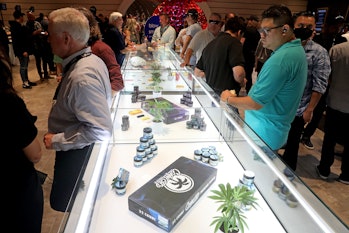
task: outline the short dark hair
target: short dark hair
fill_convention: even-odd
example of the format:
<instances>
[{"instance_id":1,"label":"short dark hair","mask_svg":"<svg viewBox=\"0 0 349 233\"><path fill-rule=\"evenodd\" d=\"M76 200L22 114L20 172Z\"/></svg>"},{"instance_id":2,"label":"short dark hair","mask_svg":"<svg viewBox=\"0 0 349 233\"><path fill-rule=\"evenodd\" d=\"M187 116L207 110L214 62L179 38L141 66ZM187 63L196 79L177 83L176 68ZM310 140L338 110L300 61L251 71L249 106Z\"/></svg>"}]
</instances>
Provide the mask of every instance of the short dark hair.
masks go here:
<instances>
[{"instance_id":1,"label":"short dark hair","mask_svg":"<svg viewBox=\"0 0 349 233\"><path fill-rule=\"evenodd\" d=\"M194 20L198 20L198 11L195 9L189 9L186 15L190 15Z\"/></svg>"},{"instance_id":2,"label":"short dark hair","mask_svg":"<svg viewBox=\"0 0 349 233\"><path fill-rule=\"evenodd\" d=\"M222 16L218 13L215 12L211 13L211 16L217 16L215 17L219 18L219 20L222 20Z\"/></svg>"},{"instance_id":3,"label":"short dark hair","mask_svg":"<svg viewBox=\"0 0 349 233\"><path fill-rule=\"evenodd\" d=\"M282 5L273 5L267 9L262 13L262 19L269 18L273 18L275 24L280 25L287 24L291 27L289 28L293 28L294 23L291 11L290 10L287 6L280 4Z\"/></svg>"},{"instance_id":4,"label":"short dark hair","mask_svg":"<svg viewBox=\"0 0 349 233\"><path fill-rule=\"evenodd\" d=\"M296 19L301 16L308 17L313 17L316 21L316 17L315 12L307 11L300 11L302 12L295 13L293 16L294 23Z\"/></svg>"},{"instance_id":5,"label":"short dark hair","mask_svg":"<svg viewBox=\"0 0 349 233\"><path fill-rule=\"evenodd\" d=\"M94 16L96 14L97 10L95 6L91 6L89 9L92 13Z\"/></svg>"},{"instance_id":6,"label":"short dark hair","mask_svg":"<svg viewBox=\"0 0 349 233\"><path fill-rule=\"evenodd\" d=\"M160 16L164 16L167 20L171 18L170 17L167 13L163 12L158 15Z\"/></svg>"},{"instance_id":7,"label":"short dark hair","mask_svg":"<svg viewBox=\"0 0 349 233\"><path fill-rule=\"evenodd\" d=\"M16 11L13 13L13 17L16 19L19 19L21 17L25 15L25 14L20 11Z\"/></svg>"},{"instance_id":8,"label":"short dark hair","mask_svg":"<svg viewBox=\"0 0 349 233\"><path fill-rule=\"evenodd\" d=\"M226 13L224 19L226 21L230 18L237 16L239 16L237 14L233 12L228 12L230 13Z\"/></svg>"},{"instance_id":9,"label":"short dark hair","mask_svg":"<svg viewBox=\"0 0 349 233\"><path fill-rule=\"evenodd\" d=\"M239 18L241 17L236 16L232 18L229 18L227 22L225 24L225 30L228 31L228 30L234 33L238 32L240 29L242 33L245 32L245 26L244 22Z\"/></svg>"}]
</instances>

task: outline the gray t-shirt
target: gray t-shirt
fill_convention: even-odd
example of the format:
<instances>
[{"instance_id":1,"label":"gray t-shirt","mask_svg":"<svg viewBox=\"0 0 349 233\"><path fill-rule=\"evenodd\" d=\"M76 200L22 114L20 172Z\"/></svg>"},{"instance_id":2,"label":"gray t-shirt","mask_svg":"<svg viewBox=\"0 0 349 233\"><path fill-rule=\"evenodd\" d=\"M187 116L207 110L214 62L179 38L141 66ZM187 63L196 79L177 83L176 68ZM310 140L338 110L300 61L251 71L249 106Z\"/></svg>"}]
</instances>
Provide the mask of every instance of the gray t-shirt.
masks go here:
<instances>
[{"instance_id":1,"label":"gray t-shirt","mask_svg":"<svg viewBox=\"0 0 349 233\"><path fill-rule=\"evenodd\" d=\"M186 31L186 35L189 36L191 36L192 40L196 33L197 33L202 30L202 29L199 23L195 23L187 27ZM195 65L197 60L196 59L194 52L190 59L190 65Z\"/></svg>"},{"instance_id":2,"label":"gray t-shirt","mask_svg":"<svg viewBox=\"0 0 349 233\"><path fill-rule=\"evenodd\" d=\"M190 42L188 46L188 48L192 49L197 61L199 60L202 54L203 49L205 48L207 44L215 38L215 36L210 32L206 29L204 30L202 30L196 33Z\"/></svg>"}]
</instances>

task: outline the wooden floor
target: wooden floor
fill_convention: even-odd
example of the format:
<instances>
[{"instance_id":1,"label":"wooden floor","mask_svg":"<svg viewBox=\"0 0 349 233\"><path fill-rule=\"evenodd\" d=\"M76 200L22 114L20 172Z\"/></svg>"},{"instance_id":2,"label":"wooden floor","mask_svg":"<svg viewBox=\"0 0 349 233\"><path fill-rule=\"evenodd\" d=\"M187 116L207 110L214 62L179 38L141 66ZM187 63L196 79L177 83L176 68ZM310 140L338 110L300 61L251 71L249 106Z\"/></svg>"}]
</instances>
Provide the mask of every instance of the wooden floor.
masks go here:
<instances>
[{"instance_id":1,"label":"wooden floor","mask_svg":"<svg viewBox=\"0 0 349 233\"><path fill-rule=\"evenodd\" d=\"M332 173L328 182L319 179L315 171L315 166L319 161L323 135L322 130L317 130L312 139L315 149L313 150L307 150L302 144L300 148L297 173L319 198L347 225L349 225L349 186L335 181L340 172L340 158L336 158L332 169ZM39 131L39 140L41 141L47 130L47 120L49 111L52 103L52 99L57 83L55 79L48 80L41 83L35 67L35 62L32 56L29 65L29 80L39 84L31 89L23 89L21 85L21 80L19 74L19 65L13 66L13 71L16 91L17 90L26 103L29 110L32 114L38 116L36 124ZM53 177L54 157L54 151L48 150L42 144L43 152L43 156L41 160L36 166L37 170L44 172L48 175L43 185L45 200L44 212L42 229L42 233L54 233L59 232L59 228L64 214L51 209L49 203L49 196ZM337 149L340 152L342 149L339 145Z\"/></svg>"}]
</instances>

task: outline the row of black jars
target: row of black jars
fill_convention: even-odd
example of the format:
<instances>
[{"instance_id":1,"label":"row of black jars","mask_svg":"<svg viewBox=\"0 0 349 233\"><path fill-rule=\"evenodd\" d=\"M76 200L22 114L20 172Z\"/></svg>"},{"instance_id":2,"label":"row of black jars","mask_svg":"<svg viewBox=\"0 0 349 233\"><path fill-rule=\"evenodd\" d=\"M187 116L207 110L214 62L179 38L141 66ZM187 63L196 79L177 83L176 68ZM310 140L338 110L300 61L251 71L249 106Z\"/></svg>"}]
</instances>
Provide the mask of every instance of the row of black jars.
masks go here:
<instances>
[{"instance_id":1,"label":"row of black jars","mask_svg":"<svg viewBox=\"0 0 349 233\"><path fill-rule=\"evenodd\" d=\"M219 157L217 153L216 148L213 146L208 146L210 147L205 147L194 151L194 159L202 162L207 163L213 166L217 166L219 161Z\"/></svg>"},{"instance_id":2,"label":"row of black jars","mask_svg":"<svg viewBox=\"0 0 349 233\"><path fill-rule=\"evenodd\" d=\"M155 156L158 154L157 146L153 137L152 130L150 127L145 127L143 130L143 135L140 139L140 144L138 145L136 149L137 149L136 155L134 158L134 166L139 167L143 165L145 163L149 161Z\"/></svg>"}]
</instances>

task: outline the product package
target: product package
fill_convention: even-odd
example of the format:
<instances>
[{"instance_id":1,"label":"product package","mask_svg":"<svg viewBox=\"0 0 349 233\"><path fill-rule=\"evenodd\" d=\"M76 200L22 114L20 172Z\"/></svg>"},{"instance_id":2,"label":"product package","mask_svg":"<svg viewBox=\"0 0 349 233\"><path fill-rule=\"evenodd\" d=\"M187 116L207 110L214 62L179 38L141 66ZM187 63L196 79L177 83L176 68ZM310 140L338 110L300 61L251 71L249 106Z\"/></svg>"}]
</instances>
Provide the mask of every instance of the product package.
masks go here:
<instances>
[{"instance_id":1,"label":"product package","mask_svg":"<svg viewBox=\"0 0 349 233\"><path fill-rule=\"evenodd\" d=\"M189 119L189 112L185 109L173 103L162 97L152 99L148 99L142 102L142 108L149 113L154 116L157 114L158 110L160 111L159 113L161 114L163 119L163 123L167 124L171 124L177 122L183 121Z\"/></svg>"},{"instance_id":2,"label":"product package","mask_svg":"<svg viewBox=\"0 0 349 233\"><path fill-rule=\"evenodd\" d=\"M180 157L165 169L129 196L128 201L129 210L168 232L170 232L173 228L184 216L216 179L217 169L203 163L184 157Z\"/></svg>"}]
</instances>

